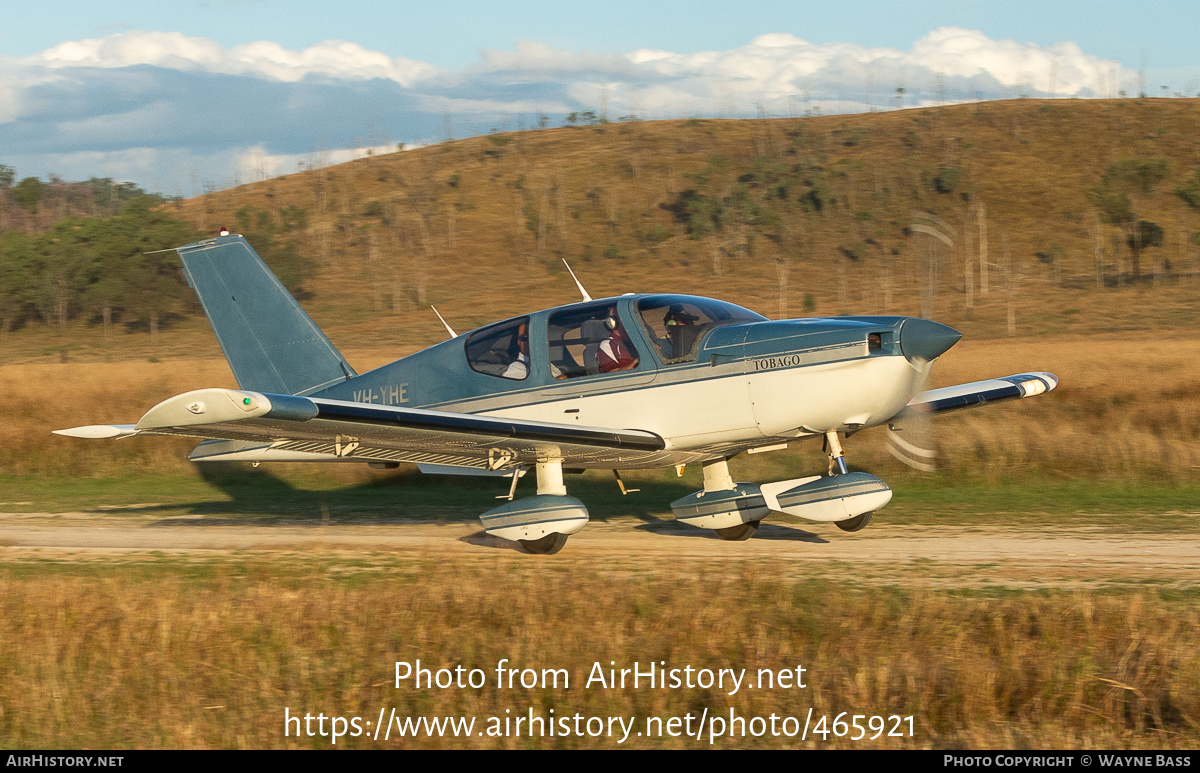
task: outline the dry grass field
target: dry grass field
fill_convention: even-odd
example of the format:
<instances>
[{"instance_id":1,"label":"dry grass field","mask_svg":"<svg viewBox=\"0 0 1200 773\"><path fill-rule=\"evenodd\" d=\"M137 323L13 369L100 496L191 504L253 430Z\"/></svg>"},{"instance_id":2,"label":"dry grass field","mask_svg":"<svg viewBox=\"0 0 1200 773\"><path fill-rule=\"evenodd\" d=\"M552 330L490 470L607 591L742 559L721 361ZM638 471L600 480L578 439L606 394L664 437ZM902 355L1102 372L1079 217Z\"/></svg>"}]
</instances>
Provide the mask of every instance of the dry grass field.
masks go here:
<instances>
[{"instance_id":1,"label":"dry grass field","mask_svg":"<svg viewBox=\"0 0 1200 773\"><path fill-rule=\"evenodd\" d=\"M693 748L716 747L1053 749L1194 748L1200 738L1200 654L1194 646L1200 631L1195 598L1169 598L1150 592L931 592L894 587L866 591L837 581L781 579L771 563L709 564L684 560L652 568L579 561L531 562L521 555L476 561L420 560L321 552L186 560L149 556L81 562L13 562L0 570L0 735L11 748L330 748L331 738L284 736L284 712L370 720L365 734L342 736L336 746L354 748ZM658 689L586 685L595 667L632 668L635 661L676 668L787 671L803 667L804 687ZM637 722L629 738L516 734L512 725L501 737L479 736L491 717L529 716L621 717ZM469 737L371 735L381 709L400 717L474 717L477 725ZM478 689L396 686L394 662L419 660L423 667L481 669L488 682ZM904 718L899 736L813 735L818 717L825 716L827 730L840 713ZM504 658L516 669L565 669L569 679L554 685L497 689L495 669ZM732 736L695 732L703 711L708 717L779 718L775 736L760 723ZM690 715L692 737L637 737L651 719ZM808 739L799 734L812 709Z\"/></svg>"}]
</instances>

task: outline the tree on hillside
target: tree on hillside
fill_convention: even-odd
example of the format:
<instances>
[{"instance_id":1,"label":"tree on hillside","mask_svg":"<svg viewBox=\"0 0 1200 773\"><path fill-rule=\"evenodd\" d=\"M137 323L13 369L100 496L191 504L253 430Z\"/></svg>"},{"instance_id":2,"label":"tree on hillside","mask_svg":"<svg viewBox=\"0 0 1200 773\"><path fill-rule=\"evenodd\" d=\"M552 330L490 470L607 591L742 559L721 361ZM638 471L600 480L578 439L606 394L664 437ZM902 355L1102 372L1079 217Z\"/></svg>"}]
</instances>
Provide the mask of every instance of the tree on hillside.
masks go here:
<instances>
[{"instance_id":1,"label":"tree on hillside","mask_svg":"<svg viewBox=\"0 0 1200 773\"><path fill-rule=\"evenodd\" d=\"M181 312L192 295L183 279L181 263L171 248L197 240L199 236L191 225L174 219L156 207L155 197L141 196L126 203L115 223L110 238L123 240L132 238L133 253L125 252L125 284L123 302L127 322L145 321L152 335L156 336L163 316Z\"/></svg>"},{"instance_id":2,"label":"tree on hillside","mask_svg":"<svg viewBox=\"0 0 1200 773\"><path fill-rule=\"evenodd\" d=\"M42 201L46 194L47 186L36 177L28 177L21 180L12 190L15 200L34 217L35 229L37 224L37 215Z\"/></svg>"},{"instance_id":3,"label":"tree on hillside","mask_svg":"<svg viewBox=\"0 0 1200 773\"><path fill-rule=\"evenodd\" d=\"M70 319L100 314L107 332L118 314L127 323L143 321L156 333L163 315L183 310L183 300L189 296L179 263L170 248L195 240L199 235L187 224L174 219L158 208L159 198L146 196L127 201L120 215L108 218L65 218L38 236L9 232L0 236L0 329L9 330L27 319L41 319L65 330Z\"/></svg>"},{"instance_id":4,"label":"tree on hillside","mask_svg":"<svg viewBox=\"0 0 1200 773\"><path fill-rule=\"evenodd\" d=\"M1088 192L1088 200L1096 207L1104 221L1118 227L1124 234L1131 251L1133 277L1135 281L1140 277L1140 254L1147 245L1142 236L1162 231L1155 223L1138 218L1139 205L1144 208L1144 199L1154 196L1157 187L1168 174L1169 166L1165 159L1128 159L1110 164L1098 184Z\"/></svg>"},{"instance_id":5,"label":"tree on hillside","mask_svg":"<svg viewBox=\"0 0 1200 773\"><path fill-rule=\"evenodd\" d=\"M7 335L21 320L27 312L27 308L31 301L32 290L31 283L32 272L28 265L30 253L30 237L23 233L6 232L0 235L0 334Z\"/></svg>"},{"instance_id":6,"label":"tree on hillside","mask_svg":"<svg viewBox=\"0 0 1200 773\"><path fill-rule=\"evenodd\" d=\"M68 320L85 283L85 252L77 237L78 221L69 219L59 222L53 229L38 237L33 243L31 267L38 280L32 287L32 298L40 316L55 323L61 332L65 332Z\"/></svg>"},{"instance_id":7,"label":"tree on hillside","mask_svg":"<svg viewBox=\"0 0 1200 773\"><path fill-rule=\"evenodd\" d=\"M1176 190L1176 194L1194 209L1200 209L1200 167L1193 174L1186 182L1182 188Z\"/></svg>"}]
</instances>

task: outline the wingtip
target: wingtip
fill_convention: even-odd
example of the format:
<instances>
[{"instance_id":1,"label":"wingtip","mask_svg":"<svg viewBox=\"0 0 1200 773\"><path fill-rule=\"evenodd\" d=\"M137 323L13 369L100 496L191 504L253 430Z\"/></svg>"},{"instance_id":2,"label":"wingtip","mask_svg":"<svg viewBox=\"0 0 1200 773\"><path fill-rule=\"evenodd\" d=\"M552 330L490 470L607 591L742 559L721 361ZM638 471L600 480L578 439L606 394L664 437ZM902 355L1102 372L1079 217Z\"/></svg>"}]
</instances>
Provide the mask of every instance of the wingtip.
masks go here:
<instances>
[{"instance_id":1,"label":"wingtip","mask_svg":"<svg viewBox=\"0 0 1200 773\"><path fill-rule=\"evenodd\" d=\"M90 425L58 430L52 430L53 434L69 437L88 439L104 439L125 437L137 434L136 425Z\"/></svg>"},{"instance_id":2,"label":"wingtip","mask_svg":"<svg viewBox=\"0 0 1200 773\"><path fill-rule=\"evenodd\" d=\"M1025 393L1025 397L1043 394L1054 390L1058 386L1059 381L1058 377L1051 373L1045 372L1034 372L1023 375L1025 376L1019 383Z\"/></svg>"}]
</instances>

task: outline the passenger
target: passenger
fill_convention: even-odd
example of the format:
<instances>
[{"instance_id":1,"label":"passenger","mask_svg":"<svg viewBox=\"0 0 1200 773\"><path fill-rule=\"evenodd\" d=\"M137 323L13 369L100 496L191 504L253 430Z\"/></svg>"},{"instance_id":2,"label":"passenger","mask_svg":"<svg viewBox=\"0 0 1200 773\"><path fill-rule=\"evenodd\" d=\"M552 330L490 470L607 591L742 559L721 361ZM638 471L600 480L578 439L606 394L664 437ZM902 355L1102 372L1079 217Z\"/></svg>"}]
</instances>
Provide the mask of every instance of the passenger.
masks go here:
<instances>
[{"instance_id":1,"label":"passenger","mask_svg":"<svg viewBox=\"0 0 1200 773\"><path fill-rule=\"evenodd\" d=\"M610 333L602 319L587 319L580 327L580 339L587 344L582 353L583 362L586 374L593 375L601 372L599 361L600 346L609 339Z\"/></svg>"},{"instance_id":2,"label":"passenger","mask_svg":"<svg viewBox=\"0 0 1200 773\"><path fill-rule=\"evenodd\" d=\"M521 323L514 342L515 352L509 352L513 359L501 375L506 378L521 380L527 378L529 371L529 341L527 324Z\"/></svg>"},{"instance_id":3,"label":"passenger","mask_svg":"<svg viewBox=\"0 0 1200 773\"><path fill-rule=\"evenodd\" d=\"M616 318L611 313L604 321L605 328L609 333L609 337L601 343L596 356L600 372L612 372L632 369L637 364L638 360L630 344Z\"/></svg>"}]
</instances>

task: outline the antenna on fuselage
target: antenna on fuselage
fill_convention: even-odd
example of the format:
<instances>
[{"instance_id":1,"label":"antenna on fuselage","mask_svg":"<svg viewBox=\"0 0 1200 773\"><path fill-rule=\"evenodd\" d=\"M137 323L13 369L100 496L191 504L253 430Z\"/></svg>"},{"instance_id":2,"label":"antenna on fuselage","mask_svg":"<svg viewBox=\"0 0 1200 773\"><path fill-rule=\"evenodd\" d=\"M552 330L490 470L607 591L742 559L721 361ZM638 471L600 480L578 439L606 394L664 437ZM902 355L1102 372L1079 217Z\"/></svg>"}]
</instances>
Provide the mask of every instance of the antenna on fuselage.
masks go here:
<instances>
[{"instance_id":1,"label":"antenna on fuselage","mask_svg":"<svg viewBox=\"0 0 1200 773\"><path fill-rule=\"evenodd\" d=\"M447 331L451 339L452 339L458 336L455 332L438 311L432 305L430 307L441 322Z\"/></svg>"},{"instance_id":2,"label":"antenna on fuselage","mask_svg":"<svg viewBox=\"0 0 1200 773\"><path fill-rule=\"evenodd\" d=\"M581 294L584 302L591 302L593 299L580 282L567 262L564 257L563 262L575 283Z\"/></svg>"}]
</instances>

